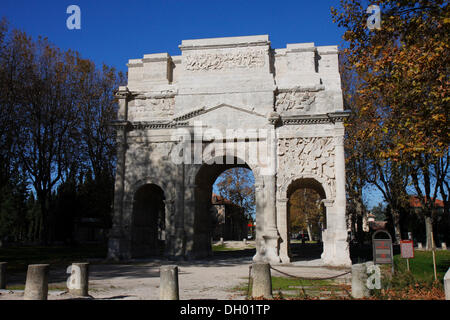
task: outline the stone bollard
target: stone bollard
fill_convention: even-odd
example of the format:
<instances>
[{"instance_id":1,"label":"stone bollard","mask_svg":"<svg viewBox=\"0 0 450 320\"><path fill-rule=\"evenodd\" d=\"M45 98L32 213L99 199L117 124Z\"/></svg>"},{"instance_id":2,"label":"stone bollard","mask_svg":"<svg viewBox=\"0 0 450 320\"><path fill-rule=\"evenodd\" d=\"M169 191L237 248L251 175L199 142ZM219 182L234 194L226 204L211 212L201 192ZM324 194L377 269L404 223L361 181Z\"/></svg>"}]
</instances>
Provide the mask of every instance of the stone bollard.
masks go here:
<instances>
[{"instance_id":1,"label":"stone bollard","mask_svg":"<svg viewBox=\"0 0 450 320\"><path fill-rule=\"evenodd\" d=\"M49 264L35 264L28 266L24 296L24 300L47 300L48 296L48 282Z\"/></svg>"},{"instance_id":2,"label":"stone bollard","mask_svg":"<svg viewBox=\"0 0 450 320\"><path fill-rule=\"evenodd\" d=\"M165 266L161 266L160 271L160 300L179 300L179 296L178 273L178 267L173 265L167 265Z\"/></svg>"},{"instance_id":3,"label":"stone bollard","mask_svg":"<svg viewBox=\"0 0 450 320\"><path fill-rule=\"evenodd\" d=\"M447 247L445 242L442 242L441 245L442 250L447 250Z\"/></svg>"},{"instance_id":4,"label":"stone bollard","mask_svg":"<svg viewBox=\"0 0 450 320\"><path fill-rule=\"evenodd\" d=\"M5 262L0 262L0 289L6 289L6 271L7 263Z\"/></svg>"},{"instance_id":5,"label":"stone bollard","mask_svg":"<svg viewBox=\"0 0 450 320\"><path fill-rule=\"evenodd\" d=\"M368 277L367 270L367 266L364 262L359 264L353 264L352 267L352 280L351 293L354 298L359 299L364 298L362 297L367 297L370 295L370 291L367 287L367 281Z\"/></svg>"},{"instance_id":6,"label":"stone bollard","mask_svg":"<svg viewBox=\"0 0 450 320\"><path fill-rule=\"evenodd\" d=\"M418 245L418 249L422 249L423 247L421 242L419 242Z\"/></svg>"},{"instance_id":7,"label":"stone bollard","mask_svg":"<svg viewBox=\"0 0 450 320\"><path fill-rule=\"evenodd\" d=\"M247 245L247 240L245 237L243 240L243 244L246 245Z\"/></svg>"},{"instance_id":8,"label":"stone bollard","mask_svg":"<svg viewBox=\"0 0 450 320\"><path fill-rule=\"evenodd\" d=\"M263 297L267 299L272 299L272 285L271 280L270 263L252 263L252 297Z\"/></svg>"},{"instance_id":9,"label":"stone bollard","mask_svg":"<svg viewBox=\"0 0 450 320\"><path fill-rule=\"evenodd\" d=\"M450 300L450 268L449 268L444 277L444 282L445 298L446 300Z\"/></svg>"},{"instance_id":10,"label":"stone bollard","mask_svg":"<svg viewBox=\"0 0 450 320\"><path fill-rule=\"evenodd\" d=\"M222 238L221 237L219 243L222 247L224 244L224 239Z\"/></svg>"},{"instance_id":11,"label":"stone bollard","mask_svg":"<svg viewBox=\"0 0 450 320\"><path fill-rule=\"evenodd\" d=\"M83 297L89 296L88 292L89 290L89 263L73 263L68 271L71 275L67 281L67 286L71 295Z\"/></svg>"}]
</instances>

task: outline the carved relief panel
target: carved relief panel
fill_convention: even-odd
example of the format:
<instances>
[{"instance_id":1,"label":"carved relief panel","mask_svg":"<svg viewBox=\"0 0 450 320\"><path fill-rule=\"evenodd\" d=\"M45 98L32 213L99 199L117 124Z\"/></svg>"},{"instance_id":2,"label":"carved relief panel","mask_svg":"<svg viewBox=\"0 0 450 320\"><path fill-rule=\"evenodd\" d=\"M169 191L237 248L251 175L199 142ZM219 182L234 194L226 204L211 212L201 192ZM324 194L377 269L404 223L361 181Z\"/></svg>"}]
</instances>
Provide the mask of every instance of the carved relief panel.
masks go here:
<instances>
[{"instance_id":1,"label":"carved relief panel","mask_svg":"<svg viewBox=\"0 0 450 320\"><path fill-rule=\"evenodd\" d=\"M327 184L333 197L335 193L335 149L333 137L310 137L308 138L282 138L278 140L278 173L277 175L279 188L287 187L295 177L303 176L308 177L317 177Z\"/></svg>"},{"instance_id":2,"label":"carved relief panel","mask_svg":"<svg viewBox=\"0 0 450 320\"><path fill-rule=\"evenodd\" d=\"M261 67L265 65L265 58L266 52L263 50L250 50L240 50L221 53L210 53L188 54L184 57L184 65L186 70L191 71L201 71L222 70L242 68L250 69L251 68Z\"/></svg>"},{"instance_id":3,"label":"carved relief panel","mask_svg":"<svg viewBox=\"0 0 450 320\"><path fill-rule=\"evenodd\" d=\"M135 99L133 104L129 104L128 117L129 121L149 121L157 119L162 119L167 118L173 116L174 112L174 105L175 103L174 98L152 98L148 99Z\"/></svg>"}]
</instances>

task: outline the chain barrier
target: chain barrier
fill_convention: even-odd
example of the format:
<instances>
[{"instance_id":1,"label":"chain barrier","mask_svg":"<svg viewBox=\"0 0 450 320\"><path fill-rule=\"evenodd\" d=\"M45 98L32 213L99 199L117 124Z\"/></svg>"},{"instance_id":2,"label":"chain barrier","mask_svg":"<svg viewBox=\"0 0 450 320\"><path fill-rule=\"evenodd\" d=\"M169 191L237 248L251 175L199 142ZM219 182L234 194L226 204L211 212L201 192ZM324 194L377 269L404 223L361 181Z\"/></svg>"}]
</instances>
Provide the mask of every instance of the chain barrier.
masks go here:
<instances>
[{"instance_id":1,"label":"chain barrier","mask_svg":"<svg viewBox=\"0 0 450 320\"><path fill-rule=\"evenodd\" d=\"M270 267L271 269L279 273L296 279L303 280L329 280L337 278L351 273L351 271L350 271L334 276L322 278L314 277L308 278L310 277L300 277L292 275L277 269L271 266Z\"/></svg>"},{"instance_id":2,"label":"chain barrier","mask_svg":"<svg viewBox=\"0 0 450 320\"><path fill-rule=\"evenodd\" d=\"M340 274L333 276L321 278L315 277L300 277L292 275L288 273L284 272L269 265L271 269L283 275L300 280L329 280L333 279L349 274L351 274L351 271L350 271ZM250 296L250 287L252 279L251 276L252 265L250 265L249 268L248 284L247 291L247 298L251 297ZM302 286L302 289L304 292L303 288Z\"/></svg>"}]
</instances>

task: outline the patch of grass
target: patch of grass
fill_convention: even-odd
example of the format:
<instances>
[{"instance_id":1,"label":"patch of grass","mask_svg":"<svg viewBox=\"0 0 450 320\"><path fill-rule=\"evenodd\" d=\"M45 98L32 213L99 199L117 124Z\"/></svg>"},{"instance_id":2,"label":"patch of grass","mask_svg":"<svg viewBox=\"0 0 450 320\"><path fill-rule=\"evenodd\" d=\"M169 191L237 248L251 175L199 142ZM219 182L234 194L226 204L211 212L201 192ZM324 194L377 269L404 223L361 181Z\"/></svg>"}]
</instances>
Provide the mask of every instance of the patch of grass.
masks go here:
<instances>
[{"instance_id":1,"label":"patch of grass","mask_svg":"<svg viewBox=\"0 0 450 320\"><path fill-rule=\"evenodd\" d=\"M49 284L48 286L48 290L51 291L66 291L67 289L67 287L64 287L56 285ZM25 290L25 285L15 285L13 286L6 286L7 290Z\"/></svg>"},{"instance_id":2,"label":"patch of grass","mask_svg":"<svg viewBox=\"0 0 450 320\"><path fill-rule=\"evenodd\" d=\"M69 247L63 246L51 246L47 247L41 246L30 246L14 247L0 248L0 261L8 263L8 272L26 272L28 264L47 264L59 266L67 266L74 262L82 262L88 259L103 259L106 257L107 249L105 245L93 244L95 245L86 245Z\"/></svg>"},{"instance_id":3,"label":"patch of grass","mask_svg":"<svg viewBox=\"0 0 450 320\"><path fill-rule=\"evenodd\" d=\"M322 286L326 286L331 285L334 283L332 281L328 280L304 280L292 278L282 277L272 277L272 286L273 290L293 290L292 286L293 287L301 287Z\"/></svg>"},{"instance_id":4,"label":"patch of grass","mask_svg":"<svg viewBox=\"0 0 450 320\"><path fill-rule=\"evenodd\" d=\"M421 251L415 250L415 258L409 259L410 271L413 278L417 281L424 281L428 282L434 280L434 275L432 253L431 251ZM442 282L445 274L450 266L450 251L444 250L438 250L435 252L436 258L437 281ZM406 259L401 258L399 254L394 257L394 267L397 272L402 273L407 272L407 268Z\"/></svg>"},{"instance_id":5,"label":"patch of grass","mask_svg":"<svg viewBox=\"0 0 450 320\"><path fill-rule=\"evenodd\" d=\"M212 247L212 251L215 252L231 251L235 251L242 250L241 248L232 248L228 247L225 245L215 245L213 246Z\"/></svg>"},{"instance_id":6,"label":"patch of grass","mask_svg":"<svg viewBox=\"0 0 450 320\"><path fill-rule=\"evenodd\" d=\"M304 280L292 278L284 277L272 277L272 290L274 295L280 295L282 291L289 291L293 294L282 294L283 296L288 297L293 297L306 296L305 291L311 292L313 290L318 291L326 287L333 291L336 286L335 282L331 280ZM246 295L248 290L250 291L249 294L251 297L251 284L248 288L248 281L232 289L233 292L238 292L242 294L242 295ZM304 287L310 287L303 290L302 288Z\"/></svg>"}]
</instances>

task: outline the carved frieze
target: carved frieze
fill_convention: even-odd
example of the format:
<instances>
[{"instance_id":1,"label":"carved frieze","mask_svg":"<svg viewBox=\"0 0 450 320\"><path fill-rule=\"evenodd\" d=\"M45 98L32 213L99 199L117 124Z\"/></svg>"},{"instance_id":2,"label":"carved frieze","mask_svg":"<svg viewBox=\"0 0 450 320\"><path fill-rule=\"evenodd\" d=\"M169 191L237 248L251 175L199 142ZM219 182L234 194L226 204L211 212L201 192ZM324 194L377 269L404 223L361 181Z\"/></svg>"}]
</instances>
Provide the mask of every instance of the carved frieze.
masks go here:
<instances>
[{"instance_id":1,"label":"carved frieze","mask_svg":"<svg viewBox=\"0 0 450 320\"><path fill-rule=\"evenodd\" d=\"M315 92L303 91L288 91L286 92L281 92L277 94L275 103L275 107L277 112L290 111L300 110L301 111L308 111L311 105L315 102L316 96Z\"/></svg>"},{"instance_id":2,"label":"carved frieze","mask_svg":"<svg viewBox=\"0 0 450 320\"><path fill-rule=\"evenodd\" d=\"M187 71L201 71L222 70L227 69L248 68L246 69L261 67L265 65L265 56L266 54L264 50L240 50L224 53L210 53L190 54L185 56L184 66Z\"/></svg>"},{"instance_id":3,"label":"carved frieze","mask_svg":"<svg viewBox=\"0 0 450 320\"><path fill-rule=\"evenodd\" d=\"M316 177L320 179L329 186L329 190L334 194L335 184L335 144L332 137L310 137L306 138L282 138L278 140L278 186L285 187L296 177L300 176L311 177Z\"/></svg>"},{"instance_id":4,"label":"carved frieze","mask_svg":"<svg viewBox=\"0 0 450 320\"><path fill-rule=\"evenodd\" d=\"M137 99L134 101L134 105L129 106L128 115L128 119L132 121L149 121L153 119L163 118L167 118L174 115L174 105L175 103L174 98L158 98L160 99L153 98L149 99L141 100Z\"/></svg>"}]
</instances>

